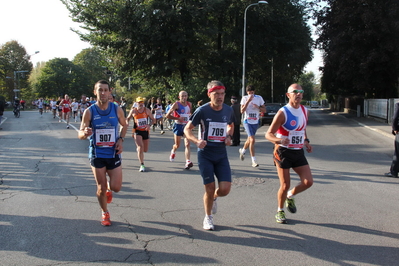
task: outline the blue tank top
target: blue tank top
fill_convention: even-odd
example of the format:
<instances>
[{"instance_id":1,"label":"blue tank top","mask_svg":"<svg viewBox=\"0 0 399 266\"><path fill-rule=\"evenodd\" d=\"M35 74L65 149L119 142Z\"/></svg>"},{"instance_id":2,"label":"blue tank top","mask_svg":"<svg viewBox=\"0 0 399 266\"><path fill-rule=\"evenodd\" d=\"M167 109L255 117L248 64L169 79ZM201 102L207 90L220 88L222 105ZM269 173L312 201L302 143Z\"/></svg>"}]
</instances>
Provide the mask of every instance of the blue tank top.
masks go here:
<instances>
[{"instance_id":1,"label":"blue tank top","mask_svg":"<svg viewBox=\"0 0 399 266\"><path fill-rule=\"evenodd\" d=\"M107 110L102 110L95 104L91 105L89 108L91 115L91 126L93 131L93 135L89 137L90 142L89 151L89 158L114 158L116 153L115 148L116 143L119 137L119 122L117 114L117 110L118 106L109 102Z\"/></svg>"}]
</instances>

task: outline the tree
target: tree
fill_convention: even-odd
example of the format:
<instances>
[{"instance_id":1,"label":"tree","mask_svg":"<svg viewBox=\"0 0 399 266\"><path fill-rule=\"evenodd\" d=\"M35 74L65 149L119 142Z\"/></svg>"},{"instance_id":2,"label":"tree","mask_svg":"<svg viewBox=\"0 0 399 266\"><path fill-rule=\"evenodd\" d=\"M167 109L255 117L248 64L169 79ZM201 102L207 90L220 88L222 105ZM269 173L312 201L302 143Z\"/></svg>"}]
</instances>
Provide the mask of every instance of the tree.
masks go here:
<instances>
[{"instance_id":1,"label":"tree","mask_svg":"<svg viewBox=\"0 0 399 266\"><path fill-rule=\"evenodd\" d=\"M80 94L86 94L92 91L91 87L86 79L86 73L83 68L74 64L66 58L56 58L47 62L38 76L36 83L31 84L35 92L40 97L51 97L62 96L67 93L71 98L76 97L80 98Z\"/></svg>"},{"instance_id":2,"label":"tree","mask_svg":"<svg viewBox=\"0 0 399 266\"><path fill-rule=\"evenodd\" d=\"M4 96L9 100L13 99L15 94L13 90L18 89L26 88L28 85L26 77L28 77L33 67L30 61L30 57L27 53L25 48L16 41L12 39L12 41L6 43L0 47L1 83L2 85L0 94ZM21 71L27 71L25 72L19 72Z\"/></svg>"},{"instance_id":3,"label":"tree","mask_svg":"<svg viewBox=\"0 0 399 266\"><path fill-rule=\"evenodd\" d=\"M90 87L87 95L91 95L93 92L93 87L96 82L101 79L107 79L108 75L105 73L105 69L108 65L105 57L98 48L88 48L83 50L78 54L74 57L73 61L72 61L74 65L81 67L80 68L85 70L87 83Z\"/></svg>"},{"instance_id":4,"label":"tree","mask_svg":"<svg viewBox=\"0 0 399 266\"><path fill-rule=\"evenodd\" d=\"M114 69L121 74L146 82L142 86L150 89L161 88L165 93L173 94L182 89L187 90L190 95L203 95L207 82L213 79L221 79L230 90L238 92L241 85L242 68L243 18L245 9L252 1L233 0L229 1L214 0L210 1L178 0L137 0L125 1L121 0L107 1L85 0L60 0L66 5L75 21L80 22L89 33L81 33L77 31L81 38L102 49L111 59ZM276 64L276 75L277 83L281 83L293 76L299 76L305 64L311 60L311 44L310 31L306 23L305 9L299 0L270 0L268 5L260 5L249 10L248 31L248 59L247 76L250 83L256 84L258 88L265 88L270 82L270 71L265 72L270 66L269 62L274 56ZM266 96L270 90L262 90L262 94Z\"/></svg>"},{"instance_id":5,"label":"tree","mask_svg":"<svg viewBox=\"0 0 399 266\"><path fill-rule=\"evenodd\" d=\"M321 91L328 93L329 98L335 98L339 95L362 95L368 98L381 98L398 97L399 57L399 2L395 0L327 0L328 5L317 14L317 23L320 33L317 43L320 48L324 50L324 66L322 70L323 74L321 81Z\"/></svg>"},{"instance_id":6,"label":"tree","mask_svg":"<svg viewBox=\"0 0 399 266\"><path fill-rule=\"evenodd\" d=\"M314 90L316 85L315 76L313 72L309 72L301 75L298 82L304 90L305 91L303 99L304 100L308 101L315 100L316 95Z\"/></svg>"}]
</instances>

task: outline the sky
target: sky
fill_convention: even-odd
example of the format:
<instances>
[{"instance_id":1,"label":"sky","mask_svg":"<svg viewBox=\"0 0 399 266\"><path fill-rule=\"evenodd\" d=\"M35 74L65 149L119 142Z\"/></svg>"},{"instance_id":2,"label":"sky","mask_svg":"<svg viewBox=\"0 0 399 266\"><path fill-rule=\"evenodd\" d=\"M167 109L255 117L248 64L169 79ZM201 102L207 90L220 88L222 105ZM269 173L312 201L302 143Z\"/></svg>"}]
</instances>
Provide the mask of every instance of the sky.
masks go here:
<instances>
[{"instance_id":1,"label":"sky","mask_svg":"<svg viewBox=\"0 0 399 266\"><path fill-rule=\"evenodd\" d=\"M0 22L1 27L0 34L0 45L4 44L9 41L15 40L26 49L27 53L31 55L31 60L34 66L39 62L48 61L55 58L67 58L72 61L76 54L80 53L83 49L91 47L88 43L81 41L78 35L70 30L71 28L80 30L79 24L72 21L66 8L62 2L58 0L0 0L1 9ZM319 74L318 68L322 65L321 55L319 51L315 51L313 60L305 67L305 71L313 71L318 78ZM35 54L36 50L40 52Z\"/></svg>"}]
</instances>

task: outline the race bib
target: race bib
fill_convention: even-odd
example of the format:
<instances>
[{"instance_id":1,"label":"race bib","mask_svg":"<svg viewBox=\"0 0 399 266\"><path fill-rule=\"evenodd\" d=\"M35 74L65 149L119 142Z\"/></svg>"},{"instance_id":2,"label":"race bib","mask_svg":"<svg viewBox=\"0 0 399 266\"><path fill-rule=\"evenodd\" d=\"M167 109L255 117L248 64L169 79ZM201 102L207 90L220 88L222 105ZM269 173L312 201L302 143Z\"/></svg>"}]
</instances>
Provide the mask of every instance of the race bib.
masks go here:
<instances>
[{"instance_id":1,"label":"race bib","mask_svg":"<svg viewBox=\"0 0 399 266\"><path fill-rule=\"evenodd\" d=\"M211 122L209 122L208 133L208 141L213 142L223 142L225 141L227 128L227 123Z\"/></svg>"},{"instance_id":2,"label":"race bib","mask_svg":"<svg viewBox=\"0 0 399 266\"><path fill-rule=\"evenodd\" d=\"M183 121L180 123L184 124L187 124L189 119L190 114L180 114L180 117L183 117Z\"/></svg>"},{"instance_id":3,"label":"race bib","mask_svg":"<svg viewBox=\"0 0 399 266\"><path fill-rule=\"evenodd\" d=\"M246 119L251 120L257 120L258 118L257 114L259 113L249 113L248 116L248 118Z\"/></svg>"},{"instance_id":4,"label":"race bib","mask_svg":"<svg viewBox=\"0 0 399 266\"><path fill-rule=\"evenodd\" d=\"M304 142L304 131L290 131L289 133L288 140L289 138L289 143L287 147L290 148L303 148Z\"/></svg>"},{"instance_id":5,"label":"race bib","mask_svg":"<svg viewBox=\"0 0 399 266\"><path fill-rule=\"evenodd\" d=\"M113 147L115 144L115 129L96 129L96 146L105 148L109 147Z\"/></svg>"},{"instance_id":6,"label":"race bib","mask_svg":"<svg viewBox=\"0 0 399 266\"><path fill-rule=\"evenodd\" d=\"M64 106L65 108L69 108L69 104L65 104Z\"/></svg>"},{"instance_id":7,"label":"race bib","mask_svg":"<svg viewBox=\"0 0 399 266\"><path fill-rule=\"evenodd\" d=\"M141 118L137 119L137 128L140 129L145 129L148 123L147 122L147 118Z\"/></svg>"}]
</instances>

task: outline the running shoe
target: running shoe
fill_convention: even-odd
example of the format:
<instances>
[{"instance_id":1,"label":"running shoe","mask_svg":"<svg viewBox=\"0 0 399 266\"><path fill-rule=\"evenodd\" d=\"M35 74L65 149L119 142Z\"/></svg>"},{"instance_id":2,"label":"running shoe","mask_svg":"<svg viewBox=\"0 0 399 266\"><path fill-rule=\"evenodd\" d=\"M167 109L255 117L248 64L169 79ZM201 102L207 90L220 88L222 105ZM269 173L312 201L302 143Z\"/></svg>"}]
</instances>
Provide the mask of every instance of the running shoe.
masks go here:
<instances>
[{"instance_id":1,"label":"running shoe","mask_svg":"<svg viewBox=\"0 0 399 266\"><path fill-rule=\"evenodd\" d=\"M294 198L287 198L285 202L286 204L287 210L292 213L296 213L297 210L296 207Z\"/></svg>"},{"instance_id":2,"label":"running shoe","mask_svg":"<svg viewBox=\"0 0 399 266\"><path fill-rule=\"evenodd\" d=\"M162 130L160 133L161 133L161 135L165 134L165 131Z\"/></svg>"},{"instance_id":3,"label":"running shoe","mask_svg":"<svg viewBox=\"0 0 399 266\"><path fill-rule=\"evenodd\" d=\"M187 170L193 167L193 163L190 161L191 162L186 162L185 166L185 170L186 168Z\"/></svg>"},{"instance_id":4,"label":"running shoe","mask_svg":"<svg viewBox=\"0 0 399 266\"><path fill-rule=\"evenodd\" d=\"M260 165L255 161L252 162L252 167L257 167Z\"/></svg>"},{"instance_id":5,"label":"running shoe","mask_svg":"<svg viewBox=\"0 0 399 266\"><path fill-rule=\"evenodd\" d=\"M239 151L240 156L239 154L241 161L244 161L245 157L244 159L245 153L241 152L244 150L240 148Z\"/></svg>"},{"instance_id":6,"label":"running shoe","mask_svg":"<svg viewBox=\"0 0 399 266\"><path fill-rule=\"evenodd\" d=\"M143 165L141 165L139 171L140 172L145 172L145 166Z\"/></svg>"},{"instance_id":7,"label":"running shoe","mask_svg":"<svg viewBox=\"0 0 399 266\"><path fill-rule=\"evenodd\" d=\"M111 225L110 216L109 212L108 211L102 214L102 219L101 224L104 226L109 226Z\"/></svg>"},{"instance_id":8,"label":"running shoe","mask_svg":"<svg viewBox=\"0 0 399 266\"><path fill-rule=\"evenodd\" d=\"M212 214L216 214L217 212L217 198L215 198L213 202L212 210Z\"/></svg>"},{"instance_id":9,"label":"running shoe","mask_svg":"<svg viewBox=\"0 0 399 266\"><path fill-rule=\"evenodd\" d=\"M170 161L173 162L174 162L175 157L175 153L171 153L170 156Z\"/></svg>"},{"instance_id":10,"label":"running shoe","mask_svg":"<svg viewBox=\"0 0 399 266\"><path fill-rule=\"evenodd\" d=\"M208 230L214 230L213 218L210 214L210 216L205 216L203 223L203 229Z\"/></svg>"},{"instance_id":11,"label":"running shoe","mask_svg":"<svg viewBox=\"0 0 399 266\"><path fill-rule=\"evenodd\" d=\"M397 178L398 176L397 172L395 175L395 173L387 172L389 173L385 173L384 176L389 177L393 177Z\"/></svg>"},{"instance_id":12,"label":"running shoe","mask_svg":"<svg viewBox=\"0 0 399 266\"><path fill-rule=\"evenodd\" d=\"M113 196L112 191L111 190L107 190L106 193L107 202L108 204L112 202Z\"/></svg>"},{"instance_id":13,"label":"running shoe","mask_svg":"<svg viewBox=\"0 0 399 266\"><path fill-rule=\"evenodd\" d=\"M285 213L282 209L282 211L278 211L276 215L275 214L276 222L279 223L283 224L287 223L286 216L285 218Z\"/></svg>"},{"instance_id":14,"label":"running shoe","mask_svg":"<svg viewBox=\"0 0 399 266\"><path fill-rule=\"evenodd\" d=\"M67 125L66 128L69 129L69 125Z\"/></svg>"}]
</instances>

